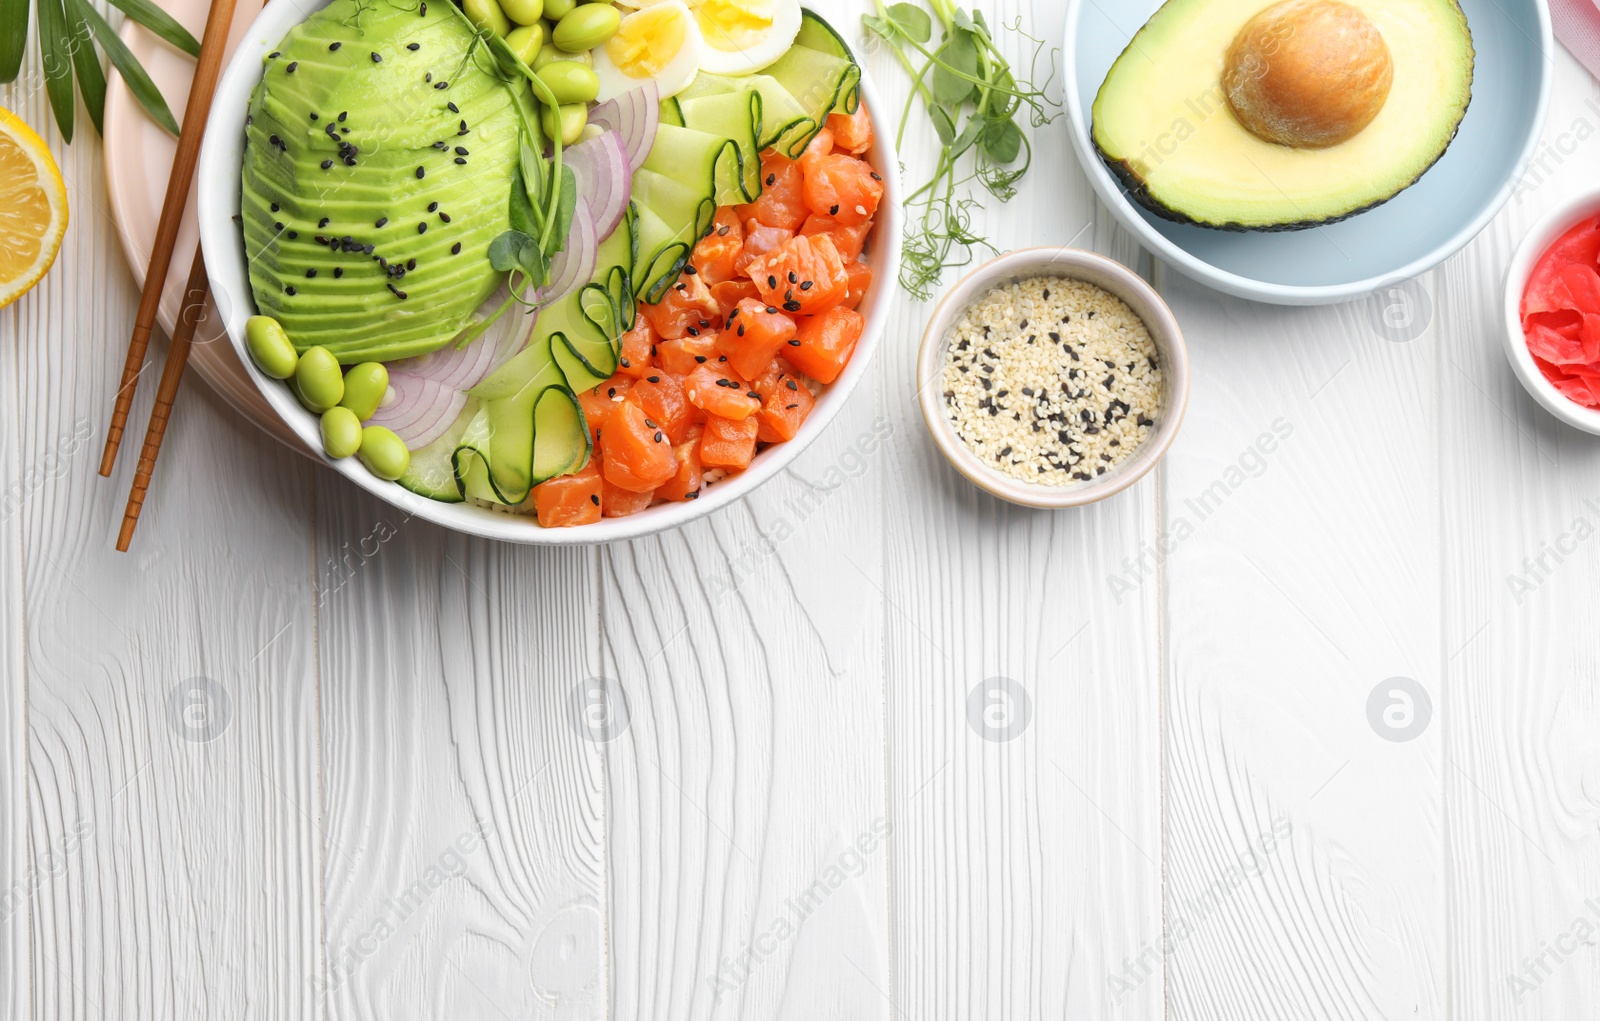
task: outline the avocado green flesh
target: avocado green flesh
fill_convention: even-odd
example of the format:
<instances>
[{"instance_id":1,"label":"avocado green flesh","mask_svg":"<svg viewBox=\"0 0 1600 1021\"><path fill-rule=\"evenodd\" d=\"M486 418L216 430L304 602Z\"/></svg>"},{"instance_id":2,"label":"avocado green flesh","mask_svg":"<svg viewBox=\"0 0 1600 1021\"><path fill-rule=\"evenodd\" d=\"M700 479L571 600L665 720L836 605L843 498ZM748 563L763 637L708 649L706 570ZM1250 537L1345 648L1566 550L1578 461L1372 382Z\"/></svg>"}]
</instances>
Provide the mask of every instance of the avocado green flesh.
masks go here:
<instances>
[{"instance_id":1,"label":"avocado green flesh","mask_svg":"<svg viewBox=\"0 0 1600 1021\"><path fill-rule=\"evenodd\" d=\"M324 345L343 363L404 358L435 350L457 335L504 278L487 261L488 244L509 227L509 201L528 93L494 76L495 63L467 25L440 0L424 15L418 5L393 6L390 0L335 0L290 32L264 64L264 77L252 94L242 181L242 224L254 298L261 313L277 318L298 350Z\"/></svg>"},{"instance_id":2,"label":"avocado green flesh","mask_svg":"<svg viewBox=\"0 0 1600 1021\"><path fill-rule=\"evenodd\" d=\"M1348 0L1378 27L1391 54L1395 77L1386 101L1375 119L1349 141L1323 149L1299 149L1263 141L1238 123L1220 86L1225 55L1239 29L1273 0L1168 0L1139 31L1109 71L1092 108L1092 136L1100 154L1138 202L1167 219L1226 229L1261 230L1299 229L1341 219L1388 200L1414 183L1448 149L1470 100L1474 55L1470 31L1456 0Z\"/></svg>"}]
</instances>

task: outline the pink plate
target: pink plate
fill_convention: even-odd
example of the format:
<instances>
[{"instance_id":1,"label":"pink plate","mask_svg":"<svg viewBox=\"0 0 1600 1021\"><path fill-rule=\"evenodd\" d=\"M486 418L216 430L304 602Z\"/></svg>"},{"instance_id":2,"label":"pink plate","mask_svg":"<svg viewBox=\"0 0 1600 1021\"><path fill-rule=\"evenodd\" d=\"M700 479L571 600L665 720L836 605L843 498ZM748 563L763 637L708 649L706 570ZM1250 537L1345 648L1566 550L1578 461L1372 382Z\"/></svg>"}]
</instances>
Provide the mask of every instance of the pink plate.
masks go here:
<instances>
[{"instance_id":1,"label":"pink plate","mask_svg":"<svg viewBox=\"0 0 1600 1021\"><path fill-rule=\"evenodd\" d=\"M119 75L110 73L105 109L103 143L109 203L125 256L141 286L145 278L177 141L148 118ZM309 456L310 452L272 409L249 378L210 300L196 332L188 365L245 417L284 444ZM129 20L119 34L156 83L177 118L181 120L194 68L194 60ZM171 335L199 237L195 207L196 187L192 189L170 267L158 317L161 328ZM163 0L161 5L198 39L202 34L209 4L204 0ZM255 0L241 0L236 7L227 48L230 53L260 12Z\"/></svg>"}]
</instances>

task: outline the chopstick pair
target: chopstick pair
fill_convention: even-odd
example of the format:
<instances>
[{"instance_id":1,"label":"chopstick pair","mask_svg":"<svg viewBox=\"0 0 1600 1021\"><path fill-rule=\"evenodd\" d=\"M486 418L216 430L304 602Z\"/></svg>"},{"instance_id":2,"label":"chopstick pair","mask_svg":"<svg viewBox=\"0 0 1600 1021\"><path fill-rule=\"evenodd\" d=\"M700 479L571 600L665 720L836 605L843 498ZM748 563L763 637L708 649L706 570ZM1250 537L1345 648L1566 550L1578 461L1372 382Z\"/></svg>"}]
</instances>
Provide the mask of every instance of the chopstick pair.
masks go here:
<instances>
[{"instance_id":1,"label":"chopstick pair","mask_svg":"<svg viewBox=\"0 0 1600 1021\"><path fill-rule=\"evenodd\" d=\"M168 276L172 256L191 186L206 121L209 115L237 0L211 0L198 58L160 218L99 471L101 477L111 477ZM126 552L139 517L186 362L195 327L209 289L201 253L198 247L174 333L116 547Z\"/></svg>"}]
</instances>

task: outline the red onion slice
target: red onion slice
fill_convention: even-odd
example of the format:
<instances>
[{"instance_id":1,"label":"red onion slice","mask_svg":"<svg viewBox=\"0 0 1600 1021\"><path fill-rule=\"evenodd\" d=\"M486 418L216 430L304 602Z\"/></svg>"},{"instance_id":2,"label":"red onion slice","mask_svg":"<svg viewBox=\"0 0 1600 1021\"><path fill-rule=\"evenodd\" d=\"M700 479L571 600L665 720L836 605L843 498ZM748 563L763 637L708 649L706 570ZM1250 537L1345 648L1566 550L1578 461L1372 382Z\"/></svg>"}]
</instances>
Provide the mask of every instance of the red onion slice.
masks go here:
<instances>
[{"instance_id":1,"label":"red onion slice","mask_svg":"<svg viewBox=\"0 0 1600 1021\"><path fill-rule=\"evenodd\" d=\"M619 133L627 152L631 171L636 171L642 166L652 147L659 123L659 94L655 81L646 81L643 85L596 106L590 113L589 122Z\"/></svg>"},{"instance_id":2,"label":"red onion slice","mask_svg":"<svg viewBox=\"0 0 1600 1021\"><path fill-rule=\"evenodd\" d=\"M401 371L391 371L389 375L389 393L367 424L383 426L393 430L410 450L419 450L440 437L456 419L468 398L464 392L446 386L437 381Z\"/></svg>"},{"instance_id":3,"label":"red onion slice","mask_svg":"<svg viewBox=\"0 0 1600 1021\"><path fill-rule=\"evenodd\" d=\"M594 273L598 252L595 219L587 201L580 199L574 209L571 229L563 248L552 261L550 283L539 291L538 297L541 303L559 300L589 281Z\"/></svg>"},{"instance_id":4,"label":"red onion slice","mask_svg":"<svg viewBox=\"0 0 1600 1021\"><path fill-rule=\"evenodd\" d=\"M425 355L393 362L387 367L392 371L433 380L450 389L465 391L470 389L524 347L531 333L535 317L525 314L525 310L514 304L500 319L463 348L458 348L454 340L437 350ZM510 295L508 287L504 283L475 311L478 322L495 313Z\"/></svg>"},{"instance_id":5,"label":"red onion slice","mask_svg":"<svg viewBox=\"0 0 1600 1021\"><path fill-rule=\"evenodd\" d=\"M577 186L577 194L587 201L594 216L596 236L601 239L609 237L621 221L631 194L631 171L628 151L619 132L609 129L599 136L562 151L564 164L572 168Z\"/></svg>"}]
</instances>

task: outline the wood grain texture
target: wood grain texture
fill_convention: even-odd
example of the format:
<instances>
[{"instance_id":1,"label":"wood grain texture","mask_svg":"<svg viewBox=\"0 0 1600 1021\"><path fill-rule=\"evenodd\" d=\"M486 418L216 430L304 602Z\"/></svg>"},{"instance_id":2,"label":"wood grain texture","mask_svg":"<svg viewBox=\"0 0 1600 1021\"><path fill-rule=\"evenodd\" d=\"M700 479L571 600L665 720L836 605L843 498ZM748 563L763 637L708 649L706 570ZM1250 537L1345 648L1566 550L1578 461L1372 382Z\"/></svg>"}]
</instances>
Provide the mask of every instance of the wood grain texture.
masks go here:
<instances>
[{"instance_id":1,"label":"wood grain texture","mask_svg":"<svg viewBox=\"0 0 1600 1021\"><path fill-rule=\"evenodd\" d=\"M581 727L574 693L597 670L596 552L541 549L471 540L443 531L324 473L319 476L318 536L324 772L327 806L327 1016L332 1019L458 1016L581 1019L606 1017L604 797L600 752Z\"/></svg>"},{"instance_id":2,"label":"wood grain texture","mask_svg":"<svg viewBox=\"0 0 1600 1021\"><path fill-rule=\"evenodd\" d=\"M1372 300L1316 309L1290 309L1226 300L1171 272L1157 277L1189 340L1194 384L1188 420L1166 461L1164 522L1170 631L1166 737L1167 925L1169 936L1169 1013L1172 1018L1443 1017L1446 1009L1441 730L1434 725L1409 742L1385 741L1368 721L1368 693L1394 675L1415 679L1438 704L1440 635L1435 402L1431 384L1438 331L1397 343L1377 327L1381 306Z\"/></svg>"},{"instance_id":3,"label":"wood grain texture","mask_svg":"<svg viewBox=\"0 0 1600 1021\"><path fill-rule=\"evenodd\" d=\"M928 438L909 383L928 308L909 304L886 336L878 398L895 422L895 443L883 458L885 650L888 732L888 797L895 827L892 881L895 994L900 1016L919 1018L1020 1017L1160 1018L1164 981L1160 955L1146 953L1161 937L1160 693L1160 589L1154 581L1111 599L1107 582L1138 556L1157 531L1157 475L1112 500L1075 511L1046 514L1006 505L980 492L944 462ZM1072 156L1065 131L1038 131L1033 173L1010 203L991 201L974 226L1004 248L1065 243L1110 254L1135 267L1149 262L1101 208ZM990 13L991 24L1023 17L1026 30L1049 41L1061 38L1061 9L1003 2ZM972 717L1020 720L1022 696L1002 691L997 676L1019 684L1031 706L1031 723L1009 740L985 739ZM938 151L930 125L914 121L904 151L913 184L932 169L919 155ZM905 77L880 53L872 69L901 96Z\"/></svg>"},{"instance_id":4,"label":"wood grain texture","mask_svg":"<svg viewBox=\"0 0 1600 1021\"><path fill-rule=\"evenodd\" d=\"M1441 546L1443 553L1446 760L1443 764L1449 830L1446 863L1452 918L1448 978L1454 1016L1462 1019L1591 1017L1600 998L1600 967L1591 948L1600 920L1600 771L1596 677L1600 640L1588 623L1600 609L1600 549L1592 538L1600 522L1600 450L1594 438L1557 423L1520 387L1502 352L1501 274L1516 245L1545 210L1580 188L1592 187L1600 143L1600 101L1593 81L1564 50L1557 49L1555 90L1543 142L1521 188L1501 216L1438 280L1439 331L1452 341L1438 368L1441 421Z\"/></svg>"},{"instance_id":5,"label":"wood grain texture","mask_svg":"<svg viewBox=\"0 0 1600 1021\"><path fill-rule=\"evenodd\" d=\"M27 763L25 637L23 586L22 511L46 466L26 464L33 458L21 445L20 353L25 305L14 304L0 311L0 409L0 485L0 1017L24 1018L28 1003L28 952L29 894L34 882L28 871L26 775Z\"/></svg>"},{"instance_id":6,"label":"wood grain texture","mask_svg":"<svg viewBox=\"0 0 1600 1021\"><path fill-rule=\"evenodd\" d=\"M311 980L320 945L317 874L313 631L307 468L199 391L179 396L183 428L172 435L132 554L111 549L132 460L109 482L95 477L95 454L112 400L120 344L137 298L101 207L104 185L97 139L87 130L69 149L50 139L68 185L73 217L58 263L43 284L0 318L0 348L17 371L8 445L44 468L16 517L23 541L22 586L28 701L28 868L41 878L30 899L29 972L33 1016L45 1018L312 1016ZM0 94L0 101L32 124L48 124L43 98L26 80ZM148 391L135 413L148 414Z\"/></svg>"}]
</instances>

